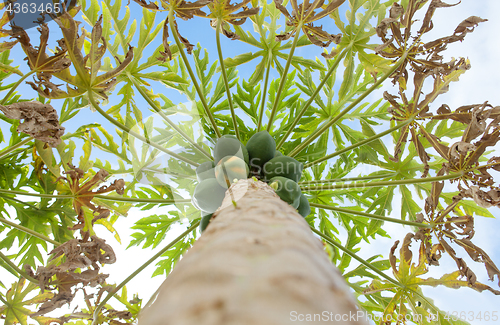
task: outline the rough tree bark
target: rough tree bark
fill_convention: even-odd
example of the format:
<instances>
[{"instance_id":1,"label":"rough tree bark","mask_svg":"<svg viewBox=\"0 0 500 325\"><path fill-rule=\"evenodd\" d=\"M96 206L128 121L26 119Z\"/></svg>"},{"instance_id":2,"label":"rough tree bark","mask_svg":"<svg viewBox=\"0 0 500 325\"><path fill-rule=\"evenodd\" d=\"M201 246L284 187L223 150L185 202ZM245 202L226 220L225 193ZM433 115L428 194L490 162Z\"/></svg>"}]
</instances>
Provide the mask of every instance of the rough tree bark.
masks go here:
<instances>
[{"instance_id":1,"label":"rough tree bark","mask_svg":"<svg viewBox=\"0 0 500 325\"><path fill-rule=\"evenodd\" d=\"M139 316L139 325L225 325L273 325L302 323L298 318L316 314L331 317L327 323L350 324L367 324L364 319L345 319L350 315L359 313L355 301L342 276L328 258L321 241L312 234L306 221L290 206L279 198L266 183L249 179L240 181L232 185L233 196L237 198L237 208L232 205L228 190L222 206L215 214L207 229L194 245L179 262L160 288L156 301ZM326 323L316 318L317 322L304 321L309 324ZM343 316L344 320L335 321L336 315Z\"/></svg>"}]
</instances>

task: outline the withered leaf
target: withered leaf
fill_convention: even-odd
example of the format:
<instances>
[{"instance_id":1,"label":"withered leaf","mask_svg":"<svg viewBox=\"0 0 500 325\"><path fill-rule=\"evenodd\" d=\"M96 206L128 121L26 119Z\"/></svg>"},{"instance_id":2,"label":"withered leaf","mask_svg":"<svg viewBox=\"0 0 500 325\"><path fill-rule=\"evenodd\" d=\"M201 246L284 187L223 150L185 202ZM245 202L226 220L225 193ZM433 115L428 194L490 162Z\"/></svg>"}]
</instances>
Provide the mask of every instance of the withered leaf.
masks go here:
<instances>
[{"instance_id":1,"label":"withered leaf","mask_svg":"<svg viewBox=\"0 0 500 325\"><path fill-rule=\"evenodd\" d=\"M429 171L429 166L428 162L430 158L430 157L425 150L424 146L422 144L419 139L417 135L417 133L414 129L410 129L411 136L411 140L414 144L418 155L420 159L424 164L424 170L422 176L422 178L426 177Z\"/></svg>"},{"instance_id":2,"label":"withered leaf","mask_svg":"<svg viewBox=\"0 0 500 325\"><path fill-rule=\"evenodd\" d=\"M454 32L456 34L465 34L473 31L476 26L481 22L489 21L487 19L483 19L479 17L475 16L470 16L470 17L461 22L457 27Z\"/></svg>"},{"instance_id":3,"label":"withered leaf","mask_svg":"<svg viewBox=\"0 0 500 325\"><path fill-rule=\"evenodd\" d=\"M18 42L17 39L16 41L8 42L1 42L0 45L0 53L5 51L8 50L12 49Z\"/></svg>"},{"instance_id":4,"label":"withered leaf","mask_svg":"<svg viewBox=\"0 0 500 325\"><path fill-rule=\"evenodd\" d=\"M47 143L52 147L56 147L61 143L65 128L60 125L57 112L51 105L42 103L37 101L32 101L28 102L20 102L5 106L0 105L0 109L5 115L8 118L20 120L25 120L18 126L17 131L25 133L30 135L34 138Z\"/></svg>"},{"instance_id":5,"label":"withered leaf","mask_svg":"<svg viewBox=\"0 0 500 325\"><path fill-rule=\"evenodd\" d=\"M71 60L66 57L66 49L57 47L54 55L50 56L46 53L48 43L49 31L47 24L41 24L39 28L37 28L40 33L40 45L35 49L30 42L30 38L23 28L13 25L12 28L12 37L16 38L20 44L27 57L28 64L31 70L36 70L39 77L41 73L52 74L67 69L71 64Z\"/></svg>"},{"instance_id":6,"label":"withered leaf","mask_svg":"<svg viewBox=\"0 0 500 325\"><path fill-rule=\"evenodd\" d=\"M324 9L317 13L315 11L323 8L324 0L317 0L312 3L307 1L299 5L298 5L297 0L290 0L293 10L290 14L287 9L282 4L283 0L274 0L274 3L277 9L287 17L286 24L288 26L296 26L289 33L276 36L276 41L282 41L288 39L297 32L299 26L299 22L302 22L301 27L304 33L312 44L322 47L325 47L332 43L339 44L341 39L341 34L336 35L325 32L322 28L322 26L314 26L313 22L325 17L334 12L346 0L331 0Z\"/></svg>"},{"instance_id":7,"label":"withered leaf","mask_svg":"<svg viewBox=\"0 0 500 325\"><path fill-rule=\"evenodd\" d=\"M492 166L490 167L497 171L500 171L500 157L493 157L489 159L487 163L487 164Z\"/></svg>"},{"instance_id":8,"label":"withered leaf","mask_svg":"<svg viewBox=\"0 0 500 325\"><path fill-rule=\"evenodd\" d=\"M433 26L432 23L431 19L436 9L436 8L447 7L452 7L458 5L461 1L455 4L448 4L440 0L432 0L429 6L423 21L421 29L419 30L419 34L425 33L431 30Z\"/></svg>"},{"instance_id":9,"label":"withered leaf","mask_svg":"<svg viewBox=\"0 0 500 325\"><path fill-rule=\"evenodd\" d=\"M172 55L168 41L169 32L168 31L168 18L166 18L164 22L162 39L162 43L164 48L164 52L160 51L160 53L161 57L157 58L159 60L166 63L166 59L170 60L172 59Z\"/></svg>"},{"instance_id":10,"label":"withered leaf","mask_svg":"<svg viewBox=\"0 0 500 325\"><path fill-rule=\"evenodd\" d=\"M465 197L469 197L473 199L480 207L487 208L500 205L500 201L498 199L494 199L489 193L482 190L477 186L470 186L469 188L461 191L461 194ZM492 191L492 195L496 197L496 193Z\"/></svg>"},{"instance_id":11,"label":"withered leaf","mask_svg":"<svg viewBox=\"0 0 500 325\"><path fill-rule=\"evenodd\" d=\"M394 153L394 157L389 157L390 160L395 162L399 162L399 157L402 151L401 149L403 142L406 142L409 134L409 125L407 125L403 127L401 131L401 135L398 140L395 147Z\"/></svg>"},{"instance_id":12,"label":"withered leaf","mask_svg":"<svg viewBox=\"0 0 500 325\"><path fill-rule=\"evenodd\" d=\"M64 291L59 293L56 296L49 300L43 303L42 304L37 312L30 315L32 317L40 316L50 312L61 307L66 304L70 305L69 304L73 299L75 295L74 293Z\"/></svg>"},{"instance_id":13,"label":"withered leaf","mask_svg":"<svg viewBox=\"0 0 500 325\"><path fill-rule=\"evenodd\" d=\"M389 11L389 17L393 19L398 18L404 13L404 9L401 5L397 3L393 3Z\"/></svg>"},{"instance_id":14,"label":"withered leaf","mask_svg":"<svg viewBox=\"0 0 500 325\"><path fill-rule=\"evenodd\" d=\"M159 10L159 7L153 2L148 3L144 0L132 0L141 6L147 9L154 10Z\"/></svg>"},{"instance_id":15,"label":"withered leaf","mask_svg":"<svg viewBox=\"0 0 500 325\"><path fill-rule=\"evenodd\" d=\"M408 233L405 237L403 241L403 244L401 249L402 251L402 256L403 256L405 261L407 262L411 262L413 255L410 249L412 238L413 240L414 234L412 233Z\"/></svg>"},{"instance_id":16,"label":"withered leaf","mask_svg":"<svg viewBox=\"0 0 500 325\"><path fill-rule=\"evenodd\" d=\"M456 243L463 247L469 255L474 261L484 263L490 280L493 281L495 274L497 277L499 287L500 285L500 271L496 265L492 261L488 254L487 254L480 248L472 243L469 239L465 238L463 239L456 239Z\"/></svg>"},{"instance_id":17,"label":"withered leaf","mask_svg":"<svg viewBox=\"0 0 500 325\"><path fill-rule=\"evenodd\" d=\"M467 142L461 141L459 141L450 146L449 157L452 158L456 158L458 159L461 155L465 155L468 153L467 152L476 150L476 147L472 144Z\"/></svg>"},{"instance_id":18,"label":"withered leaf","mask_svg":"<svg viewBox=\"0 0 500 325\"><path fill-rule=\"evenodd\" d=\"M434 182L432 183L430 196L426 198L425 203L425 210L427 214L430 214L437 207L442 190L444 186L444 182L440 181L442 182ZM441 169L437 176L443 176L444 174L444 170L446 169Z\"/></svg>"},{"instance_id":19,"label":"withered leaf","mask_svg":"<svg viewBox=\"0 0 500 325\"><path fill-rule=\"evenodd\" d=\"M54 310L72 301L77 290L71 290L78 284L88 285L92 287L104 283L108 275L99 273L99 267L98 263L105 264L110 264L116 262L116 257L112 248L101 239L96 236L91 236L90 241L73 239L68 241L52 250L49 254L53 254L52 261L64 254L65 260L60 265L52 264L46 267L42 266L38 267L35 274L30 265L24 265L26 272L34 278L38 280L42 292L50 286L55 286L58 290L58 294L46 301L40 306L39 311L31 315L34 317L39 316Z\"/></svg>"},{"instance_id":20,"label":"withered leaf","mask_svg":"<svg viewBox=\"0 0 500 325\"><path fill-rule=\"evenodd\" d=\"M190 54L191 54L193 49L194 49L194 45L190 43L189 42L188 40L181 35L180 34L178 30L177 22L174 20L174 24L176 32L180 40L186 48L186 51ZM164 27L163 42L163 44L167 54L171 52L170 51L166 37L168 37L168 30L166 34L165 31L166 27ZM165 21L165 25L168 24L168 17ZM171 58L171 53L170 56Z\"/></svg>"},{"instance_id":21,"label":"withered leaf","mask_svg":"<svg viewBox=\"0 0 500 325\"><path fill-rule=\"evenodd\" d=\"M333 35L335 34L329 34L322 29L322 26L316 28L311 22L310 24L306 24L303 28L304 31L309 40L315 45L322 47L328 47L332 42L335 44L339 44L341 40L342 34Z\"/></svg>"},{"instance_id":22,"label":"withered leaf","mask_svg":"<svg viewBox=\"0 0 500 325\"><path fill-rule=\"evenodd\" d=\"M448 160L449 158L448 154L450 151L449 147L445 145L433 134L428 132L423 128L421 128L420 131L438 153L439 154L444 158Z\"/></svg>"},{"instance_id":23,"label":"withered leaf","mask_svg":"<svg viewBox=\"0 0 500 325\"><path fill-rule=\"evenodd\" d=\"M223 28L228 23L235 25L241 25L245 22L247 18L252 16L258 13L260 9L258 8L249 8L245 6L252 0L244 0L239 3L234 4L230 4L230 0L213 0L208 3L208 8L211 10L207 17L212 19L211 22L212 27L216 26L218 21L222 21L222 26L221 26L223 34L227 37L234 40L239 38L239 36L229 30ZM236 12L240 9L244 9L241 12Z\"/></svg>"},{"instance_id":24,"label":"withered leaf","mask_svg":"<svg viewBox=\"0 0 500 325\"><path fill-rule=\"evenodd\" d=\"M497 118L491 122L487 127L484 132L483 136L476 142L473 144L476 146L476 150L469 155L467 159L467 164L471 165L475 164L484 153L488 147L493 146L500 140L500 128L498 124L500 122L500 118Z\"/></svg>"},{"instance_id":25,"label":"withered leaf","mask_svg":"<svg viewBox=\"0 0 500 325\"><path fill-rule=\"evenodd\" d=\"M106 92L116 84L116 78L127 66L132 61L133 55L133 48L129 47L124 59L116 68L106 72L101 75L97 75L101 64L101 60L106 50L107 45L102 36L102 17L100 17L92 29L90 52L86 57L82 53L85 35L78 35L78 27L80 22L75 21L70 13L64 11L59 17L55 17L54 20L59 26L65 39L59 40L59 45L63 51L67 52L72 59L72 63L76 72L76 76L72 75L68 68L51 74L67 83L67 91L63 91L50 81L50 76L41 75L36 83L30 83L33 88L42 96L55 99L60 98L75 97L90 91L105 99L107 98ZM79 7L75 7L74 10L79 10Z\"/></svg>"},{"instance_id":26,"label":"withered leaf","mask_svg":"<svg viewBox=\"0 0 500 325\"><path fill-rule=\"evenodd\" d=\"M392 247L391 247L389 255L389 259L393 272L397 273L397 267L396 265L397 259L394 253L399 243L399 240L396 240Z\"/></svg>"},{"instance_id":27,"label":"withered leaf","mask_svg":"<svg viewBox=\"0 0 500 325\"><path fill-rule=\"evenodd\" d=\"M109 216L109 210L99 206L97 207L91 202L95 194L101 194L114 191L121 196L124 192L125 181L122 179L115 180L110 186L103 185L94 192L91 189L104 180L109 174L108 172L102 169L97 172L92 178L83 184L80 185L80 179L83 177L84 173L81 169L69 164L70 170L65 172L70 178L62 177L59 178L67 181L70 191L75 197L73 200L73 207L77 215L79 222L74 229L82 229L85 225L85 221L83 207L87 207L98 215L93 219L93 223L99 219Z\"/></svg>"}]
</instances>

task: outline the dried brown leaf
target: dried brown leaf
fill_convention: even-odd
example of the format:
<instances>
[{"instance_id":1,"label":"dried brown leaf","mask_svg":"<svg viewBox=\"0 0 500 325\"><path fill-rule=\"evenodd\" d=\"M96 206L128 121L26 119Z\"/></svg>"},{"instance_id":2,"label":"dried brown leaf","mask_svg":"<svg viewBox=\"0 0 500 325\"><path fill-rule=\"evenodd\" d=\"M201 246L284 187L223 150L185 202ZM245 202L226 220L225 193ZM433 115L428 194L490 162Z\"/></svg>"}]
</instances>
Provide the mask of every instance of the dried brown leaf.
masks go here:
<instances>
[{"instance_id":1,"label":"dried brown leaf","mask_svg":"<svg viewBox=\"0 0 500 325\"><path fill-rule=\"evenodd\" d=\"M482 137L476 142L473 144L476 146L476 150L469 155L467 159L467 165L471 166L477 163L479 159L484 153L488 147L495 146L500 139L500 128L498 124L500 122L500 118L497 118L491 122L487 127L484 132Z\"/></svg>"},{"instance_id":2,"label":"dried brown leaf","mask_svg":"<svg viewBox=\"0 0 500 325\"><path fill-rule=\"evenodd\" d=\"M389 11L389 17L393 19L399 18L404 12L404 8L399 4L397 3L393 3Z\"/></svg>"},{"instance_id":3,"label":"dried brown leaf","mask_svg":"<svg viewBox=\"0 0 500 325\"><path fill-rule=\"evenodd\" d=\"M141 6L147 9L154 10L159 10L159 8L156 4L152 2L148 3L147 1L143 0L132 0Z\"/></svg>"},{"instance_id":4,"label":"dried brown leaf","mask_svg":"<svg viewBox=\"0 0 500 325\"><path fill-rule=\"evenodd\" d=\"M124 192L125 181L122 179L115 180L110 186L103 185L94 192L92 189L104 180L110 174L105 170L101 169L88 181L80 185L80 179L83 177L84 173L81 169L69 164L69 170L65 172L70 178L62 177L59 178L68 181L70 191L74 194L73 204L79 223L72 230L81 229L85 228L85 221L83 207L86 207L93 211L97 215L93 220L94 222L99 219L109 216L109 210L99 206L97 207L91 202L96 194L102 194L114 191L121 196Z\"/></svg>"},{"instance_id":5,"label":"dried brown leaf","mask_svg":"<svg viewBox=\"0 0 500 325\"><path fill-rule=\"evenodd\" d=\"M399 240L397 240L393 245L390 250L389 256L389 260L394 273L397 273L398 271L396 265L397 259L394 253L399 243Z\"/></svg>"},{"instance_id":6,"label":"dried brown leaf","mask_svg":"<svg viewBox=\"0 0 500 325\"><path fill-rule=\"evenodd\" d=\"M434 182L432 183L430 196L426 198L425 203L425 208L424 208L426 213L429 214L433 211L434 211L438 204L441 193L444 186L444 182L440 181L442 182ZM437 176L443 176L444 174L443 169L441 169Z\"/></svg>"},{"instance_id":7,"label":"dried brown leaf","mask_svg":"<svg viewBox=\"0 0 500 325\"><path fill-rule=\"evenodd\" d=\"M454 34L460 34L464 35L467 33L472 32L477 25L481 22L489 21L487 19L483 19L479 17L475 16L470 16L470 17L461 22L457 27L454 32Z\"/></svg>"},{"instance_id":8,"label":"dried brown leaf","mask_svg":"<svg viewBox=\"0 0 500 325\"><path fill-rule=\"evenodd\" d=\"M12 37L17 39L26 55L27 55L28 64L31 70L35 70L36 68L38 74L43 73L52 74L67 69L71 64L71 60L66 57L66 49L57 47L54 55L50 56L46 53L48 44L49 30L47 24L41 24L38 30L40 33L40 45L35 49L30 42L30 38L23 28L13 25L11 33Z\"/></svg>"},{"instance_id":9,"label":"dried brown leaf","mask_svg":"<svg viewBox=\"0 0 500 325\"><path fill-rule=\"evenodd\" d=\"M462 2L460 1L455 4L448 4L440 0L432 0L429 6L423 21L422 26L418 33L421 34L425 33L431 30L433 26L432 21L432 17L436 9L436 8L447 7L452 7L457 5Z\"/></svg>"},{"instance_id":10,"label":"dried brown leaf","mask_svg":"<svg viewBox=\"0 0 500 325\"><path fill-rule=\"evenodd\" d=\"M451 158L456 158L456 159L460 158L460 155L466 156L467 152L476 150L476 147L472 144L467 142L461 141L459 141L450 146L450 149L448 155Z\"/></svg>"},{"instance_id":11,"label":"dried brown leaf","mask_svg":"<svg viewBox=\"0 0 500 325\"><path fill-rule=\"evenodd\" d=\"M295 26L296 28L286 34L276 36L276 41L278 42L286 40L296 33L300 22L302 30L312 44L322 47L326 47L332 43L339 44L341 40L341 34L330 34L323 30L321 26L314 26L313 22L327 16L337 9L346 0L331 0L325 8L315 15L314 11L323 8L324 0L317 0L312 3L307 1L299 5L298 6L296 0L291 1L293 10L291 14L282 4L282 0L274 0L276 8L286 16L286 26Z\"/></svg>"},{"instance_id":12,"label":"dried brown leaf","mask_svg":"<svg viewBox=\"0 0 500 325\"><path fill-rule=\"evenodd\" d=\"M442 143L434 134L427 132L424 128L420 128L420 131L433 147L444 159L448 160L449 158L448 154L450 150L447 146Z\"/></svg>"},{"instance_id":13,"label":"dried brown leaf","mask_svg":"<svg viewBox=\"0 0 500 325\"><path fill-rule=\"evenodd\" d=\"M18 42L18 40L10 42L1 42L0 45L0 53L4 52L4 51L12 49Z\"/></svg>"},{"instance_id":14,"label":"dried brown leaf","mask_svg":"<svg viewBox=\"0 0 500 325\"><path fill-rule=\"evenodd\" d=\"M0 105L0 109L6 116L8 118L20 120L25 120L18 126L17 131L25 133L30 135L34 138L47 143L52 147L56 147L61 143L65 128L60 126L57 112L51 105L42 103L37 101L32 101L28 102L20 102L5 106Z\"/></svg>"},{"instance_id":15,"label":"dried brown leaf","mask_svg":"<svg viewBox=\"0 0 500 325\"><path fill-rule=\"evenodd\" d=\"M390 160L395 162L399 162L399 157L402 151L401 149L403 142L406 142L409 134L409 125L407 125L403 127L401 131L401 135L398 140L396 144L394 153L394 157L389 157Z\"/></svg>"},{"instance_id":16,"label":"dried brown leaf","mask_svg":"<svg viewBox=\"0 0 500 325\"><path fill-rule=\"evenodd\" d=\"M412 259L413 255L410 249L412 238L413 240L414 234L412 233L407 233L403 241L403 244L401 248L402 252L402 254L400 255L404 256L404 260L408 263L410 263Z\"/></svg>"},{"instance_id":17,"label":"dried brown leaf","mask_svg":"<svg viewBox=\"0 0 500 325\"><path fill-rule=\"evenodd\" d=\"M417 135L417 133L414 129L410 129L411 136L411 140L414 144L418 155L420 159L424 165L424 170L422 176L422 178L426 177L429 171L429 166L428 162L430 158L430 157L425 150L424 146L422 144L419 139Z\"/></svg>"}]
</instances>

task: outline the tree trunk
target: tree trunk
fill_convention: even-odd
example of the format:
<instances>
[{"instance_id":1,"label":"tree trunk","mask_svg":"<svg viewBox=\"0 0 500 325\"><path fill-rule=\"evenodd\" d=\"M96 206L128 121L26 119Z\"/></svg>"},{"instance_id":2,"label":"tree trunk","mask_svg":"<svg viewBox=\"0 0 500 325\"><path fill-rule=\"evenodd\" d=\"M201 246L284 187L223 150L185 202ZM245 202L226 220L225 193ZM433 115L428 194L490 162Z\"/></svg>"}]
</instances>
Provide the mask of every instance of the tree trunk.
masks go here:
<instances>
[{"instance_id":1,"label":"tree trunk","mask_svg":"<svg viewBox=\"0 0 500 325\"><path fill-rule=\"evenodd\" d=\"M321 241L312 234L306 221L290 206L279 198L266 183L247 179L232 185L232 193L237 200L237 207L233 206L228 190L222 206L217 210L206 230L180 261L162 285L155 302L140 314L139 325L225 325L271 325L309 323L367 324L363 312L357 308L354 298L341 274L329 260Z\"/></svg>"}]
</instances>

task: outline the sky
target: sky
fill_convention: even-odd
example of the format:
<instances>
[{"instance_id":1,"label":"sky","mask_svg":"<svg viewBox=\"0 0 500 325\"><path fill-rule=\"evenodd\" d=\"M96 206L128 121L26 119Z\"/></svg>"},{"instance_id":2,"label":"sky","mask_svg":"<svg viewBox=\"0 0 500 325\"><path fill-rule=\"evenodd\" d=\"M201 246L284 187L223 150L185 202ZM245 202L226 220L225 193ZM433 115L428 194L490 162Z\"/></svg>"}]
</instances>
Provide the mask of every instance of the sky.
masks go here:
<instances>
[{"instance_id":1,"label":"sky","mask_svg":"<svg viewBox=\"0 0 500 325\"><path fill-rule=\"evenodd\" d=\"M472 14L489 20L479 25L474 32L468 35L463 42L450 45L447 53L469 58L472 68L460 77L460 82L452 84L449 92L441 96L433 105L440 106L442 102L448 104L452 109L463 105L482 103L487 100L493 105L500 105L500 93L497 88L500 83L500 63L497 56L500 51L500 42L496 32L500 30L500 20L498 16L500 9L500 0L463 0L461 4L450 8L438 9L434 16L434 29L428 35L428 40L451 34L457 25ZM499 298L488 292L480 294L468 288L457 290L438 287L424 289L424 293L432 298L442 310L450 312L457 311L473 312L475 314L496 311L500 314ZM111 234L103 228L98 234L114 247L117 255L117 262L112 265L106 265L102 270L111 275L108 281L119 283L161 248L143 250L137 246L127 250L121 249ZM500 265L500 236L496 235L500 228L500 210L490 209L497 219L476 217L475 222L476 235L473 242L486 251L497 265ZM391 246L396 239L402 240L410 229L397 225L385 223L385 228L391 235L393 239L379 238L372 243L363 245L360 255L366 258L376 254L381 254L387 258ZM163 281L162 276L150 277L155 268L154 263L127 285L129 295L139 291L139 297L147 301L149 297ZM133 208L126 217L120 220L118 230L123 241L123 247L128 245L127 239L134 231L130 229L134 222L148 214L165 213L165 209L154 208L146 213ZM204 28L194 28L190 30L180 24L181 33L187 37L197 36L202 41L214 36L211 30ZM431 268L428 276L439 277L444 270L455 271L454 261L443 256L440 263L444 266L437 271ZM486 280L486 272L481 264L467 261L475 272L479 281L494 286L496 285ZM88 110L79 114L78 123L97 121L101 121L96 113L92 113ZM175 224L164 240L165 245L186 228ZM249 51L233 46L227 46L227 56ZM396 93L389 82L376 94L372 94L373 98L379 98L384 90ZM15 280L9 274L5 275L0 272L3 282L7 284ZM134 2L130 4L133 14L139 12L139 6ZM33 28L30 32L33 43L37 44L38 39ZM470 324L489 324L493 323L476 319ZM398 217L399 206L394 206L392 217ZM399 196L393 202L400 202ZM340 69L338 78L342 77Z\"/></svg>"},{"instance_id":2,"label":"sky","mask_svg":"<svg viewBox=\"0 0 500 325\"><path fill-rule=\"evenodd\" d=\"M434 15L434 29L427 34L427 39L432 40L442 36L451 35L458 24L464 19L474 15L488 20L477 27L473 33L468 34L463 42L458 42L448 46L444 62L451 59L450 55L468 58L471 64L471 69L461 76L459 81L451 84L449 92L442 95L432 105L437 108L444 103L449 105L451 109L470 104L478 104L487 101L494 106L498 106L500 102L500 95L498 88L500 81L500 63L498 59L498 54L500 50L500 40L497 33L500 29L500 20L497 14L500 10L500 2L495 0L464 0L455 7L438 9ZM446 312L466 312L469 318L473 313L476 317L470 324L492 324L495 322L476 319L479 313L496 311L500 314L500 298L489 292L480 293L468 288L464 288L457 290L441 287L423 289L424 294L434 299L435 304ZM498 235L500 228L500 212L497 207L490 210L497 219L492 219L480 217L475 217L475 226L476 234L473 239L474 243L485 250L497 265L500 261L500 239ZM402 240L408 231L396 225L386 223L389 234L400 234L390 239L382 238L377 240L375 245L365 245L362 250L364 256L370 256L381 252L387 258L389 248L396 239ZM495 288L498 280L493 283L487 280L486 272L483 265L467 259L468 266L472 268L478 277L478 281L485 283ZM444 269L449 269L448 273L454 271L456 267L454 261L446 255L440 261ZM440 266L438 270L431 268L427 276L438 277L443 273ZM379 92L386 90L393 94L397 93L390 83L386 83ZM456 3L459 1L443 1L447 3ZM414 252L418 244L413 244ZM498 144L495 149L499 149Z\"/></svg>"}]
</instances>

